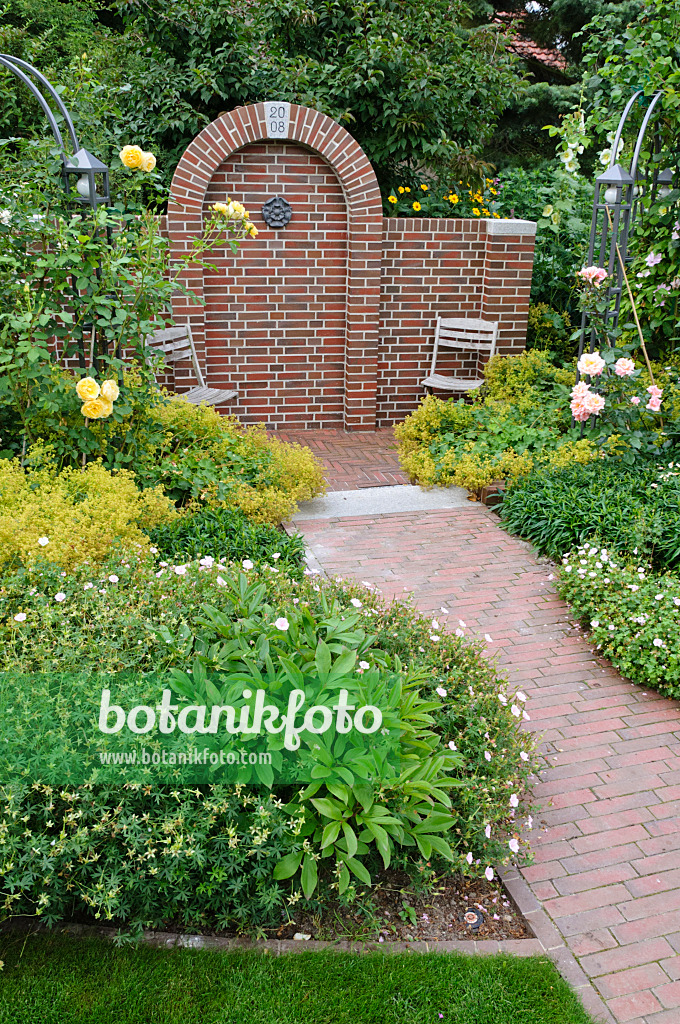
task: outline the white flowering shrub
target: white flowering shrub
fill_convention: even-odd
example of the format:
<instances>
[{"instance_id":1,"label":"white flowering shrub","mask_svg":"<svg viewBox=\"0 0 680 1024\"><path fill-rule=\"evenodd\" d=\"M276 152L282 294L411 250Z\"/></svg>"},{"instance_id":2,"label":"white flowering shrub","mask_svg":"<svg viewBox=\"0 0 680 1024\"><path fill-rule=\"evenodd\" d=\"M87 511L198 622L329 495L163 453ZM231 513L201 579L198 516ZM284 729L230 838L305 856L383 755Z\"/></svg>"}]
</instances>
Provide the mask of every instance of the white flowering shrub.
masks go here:
<instances>
[{"instance_id":1,"label":"white flowering shrub","mask_svg":"<svg viewBox=\"0 0 680 1024\"><path fill-rule=\"evenodd\" d=\"M680 698L680 577L675 573L653 571L647 562L623 555L593 543L587 543L564 556L559 585L560 591L587 624L596 649L605 656L631 681L655 688L667 696Z\"/></svg>"}]
</instances>

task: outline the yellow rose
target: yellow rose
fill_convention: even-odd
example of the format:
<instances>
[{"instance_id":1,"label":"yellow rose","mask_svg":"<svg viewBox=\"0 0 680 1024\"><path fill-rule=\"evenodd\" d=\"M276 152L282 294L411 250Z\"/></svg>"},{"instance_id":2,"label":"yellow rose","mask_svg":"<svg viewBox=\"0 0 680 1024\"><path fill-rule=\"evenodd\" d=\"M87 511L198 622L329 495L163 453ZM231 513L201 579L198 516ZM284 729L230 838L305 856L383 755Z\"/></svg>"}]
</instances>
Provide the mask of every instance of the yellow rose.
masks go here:
<instances>
[{"instance_id":1,"label":"yellow rose","mask_svg":"<svg viewBox=\"0 0 680 1024\"><path fill-rule=\"evenodd\" d=\"M144 155L140 147L135 145L127 145L120 151L119 156L121 161L126 167L134 169L142 167Z\"/></svg>"},{"instance_id":2,"label":"yellow rose","mask_svg":"<svg viewBox=\"0 0 680 1024\"><path fill-rule=\"evenodd\" d=\"M76 391L80 399L85 402L97 399L100 393L100 388L98 383L91 377L84 377L76 384Z\"/></svg>"},{"instance_id":3,"label":"yellow rose","mask_svg":"<svg viewBox=\"0 0 680 1024\"><path fill-rule=\"evenodd\" d=\"M81 414L88 419L97 419L109 414L106 411L106 399L96 398L84 402L81 408Z\"/></svg>"},{"instance_id":4,"label":"yellow rose","mask_svg":"<svg viewBox=\"0 0 680 1024\"><path fill-rule=\"evenodd\" d=\"M104 418L109 416L113 410L113 405L112 401L107 398L99 396L101 397L96 400L102 407L102 411L100 414L100 418Z\"/></svg>"},{"instance_id":5,"label":"yellow rose","mask_svg":"<svg viewBox=\"0 0 680 1024\"><path fill-rule=\"evenodd\" d=\"M156 166L156 158L152 153L146 152L142 153L141 169L145 172L150 173Z\"/></svg>"},{"instance_id":6,"label":"yellow rose","mask_svg":"<svg viewBox=\"0 0 680 1024\"><path fill-rule=\"evenodd\" d=\"M255 226L251 226L251 227L248 232L251 237L256 237L258 234L258 230Z\"/></svg>"},{"instance_id":7,"label":"yellow rose","mask_svg":"<svg viewBox=\"0 0 680 1024\"><path fill-rule=\"evenodd\" d=\"M214 204L213 204L212 208L215 212L225 216L229 215L228 214L228 206L224 203L219 202Z\"/></svg>"},{"instance_id":8,"label":"yellow rose","mask_svg":"<svg viewBox=\"0 0 680 1024\"><path fill-rule=\"evenodd\" d=\"M102 382L100 396L108 401L113 402L119 397L119 388L117 382L111 379Z\"/></svg>"}]
</instances>

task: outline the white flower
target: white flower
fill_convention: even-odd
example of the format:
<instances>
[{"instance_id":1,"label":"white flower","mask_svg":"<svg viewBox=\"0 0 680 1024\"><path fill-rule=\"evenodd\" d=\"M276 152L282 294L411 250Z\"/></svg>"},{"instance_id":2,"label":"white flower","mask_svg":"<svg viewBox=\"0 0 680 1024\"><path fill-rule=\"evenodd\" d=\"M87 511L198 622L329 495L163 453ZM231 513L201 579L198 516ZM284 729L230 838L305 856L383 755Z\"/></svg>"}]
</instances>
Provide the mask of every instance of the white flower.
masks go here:
<instances>
[{"instance_id":1,"label":"white flower","mask_svg":"<svg viewBox=\"0 0 680 1024\"><path fill-rule=\"evenodd\" d=\"M457 751L457 748L455 742L451 741L449 741L448 745L449 749L453 751Z\"/></svg>"},{"instance_id":2,"label":"white flower","mask_svg":"<svg viewBox=\"0 0 680 1024\"><path fill-rule=\"evenodd\" d=\"M276 561L277 560L281 557L281 553L280 552L276 552L272 554L272 559Z\"/></svg>"},{"instance_id":3,"label":"white flower","mask_svg":"<svg viewBox=\"0 0 680 1024\"><path fill-rule=\"evenodd\" d=\"M490 839L491 835L491 827L488 823L485 828L485 835L487 839Z\"/></svg>"},{"instance_id":4,"label":"white flower","mask_svg":"<svg viewBox=\"0 0 680 1024\"><path fill-rule=\"evenodd\" d=\"M464 637L464 633L463 629L459 628L458 627L455 631L455 635L459 637Z\"/></svg>"},{"instance_id":5,"label":"white flower","mask_svg":"<svg viewBox=\"0 0 680 1024\"><path fill-rule=\"evenodd\" d=\"M83 588L85 592L86 591L92 589L93 589L94 585L93 583L89 582L85 583Z\"/></svg>"},{"instance_id":6,"label":"white flower","mask_svg":"<svg viewBox=\"0 0 680 1024\"><path fill-rule=\"evenodd\" d=\"M14 616L14 620L18 622L21 622L25 621L27 617L26 613L20 612Z\"/></svg>"},{"instance_id":7,"label":"white flower","mask_svg":"<svg viewBox=\"0 0 680 1024\"><path fill-rule=\"evenodd\" d=\"M488 881L492 881L494 877L494 871L492 867L488 866L485 870L485 877L486 877Z\"/></svg>"},{"instance_id":8,"label":"white flower","mask_svg":"<svg viewBox=\"0 0 680 1024\"><path fill-rule=\"evenodd\" d=\"M523 720L527 721L531 720L529 715L524 709L522 713Z\"/></svg>"},{"instance_id":9,"label":"white flower","mask_svg":"<svg viewBox=\"0 0 680 1024\"><path fill-rule=\"evenodd\" d=\"M436 618L432 620L432 629L436 631L436 630L440 629L440 626L437 619Z\"/></svg>"},{"instance_id":10,"label":"white flower","mask_svg":"<svg viewBox=\"0 0 680 1024\"><path fill-rule=\"evenodd\" d=\"M461 619L459 619L459 624L461 628L465 629L466 627L466 623Z\"/></svg>"},{"instance_id":11,"label":"white flower","mask_svg":"<svg viewBox=\"0 0 680 1024\"><path fill-rule=\"evenodd\" d=\"M430 639L431 641L436 642L440 640L440 636L438 634L430 633Z\"/></svg>"},{"instance_id":12,"label":"white flower","mask_svg":"<svg viewBox=\"0 0 680 1024\"><path fill-rule=\"evenodd\" d=\"M664 646L664 641L658 637L653 639L653 644L655 647L660 648Z\"/></svg>"},{"instance_id":13,"label":"white flower","mask_svg":"<svg viewBox=\"0 0 680 1024\"><path fill-rule=\"evenodd\" d=\"M499 700L504 706L507 705L507 698L504 694L500 693L499 692L498 697Z\"/></svg>"},{"instance_id":14,"label":"white flower","mask_svg":"<svg viewBox=\"0 0 680 1024\"><path fill-rule=\"evenodd\" d=\"M446 608L442 606L440 609L440 610L443 614L447 615L449 614L449 610Z\"/></svg>"},{"instance_id":15,"label":"white flower","mask_svg":"<svg viewBox=\"0 0 680 1024\"><path fill-rule=\"evenodd\" d=\"M473 861L473 856L471 852L468 852L465 859L466 859L467 863L471 865Z\"/></svg>"},{"instance_id":16,"label":"white flower","mask_svg":"<svg viewBox=\"0 0 680 1024\"><path fill-rule=\"evenodd\" d=\"M66 598L66 594L62 592L58 592L55 596L55 601L59 602L59 603L63 602Z\"/></svg>"},{"instance_id":17,"label":"white flower","mask_svg":"<svg viewBox=\"0 0 680 1024\"><path fill-rule=\"evenodd\" d=\"M150 553L155 554L159 553L158 552L158 550L156 547L152 546L149 549Z\"/></svg>"},{"instance_id":18,"label":"white flower","mask_svg":"<svg viewBox=\"0 0 680 1024\"><path fill-rule=\"evenodd\" d=\"M4 209L0 211L0 222L5 226L9 226L11 219L11 209Z\"/></svg>"},{"instance_id":19,"label":"white flower","mask_svg":"<svg viewBox=\"0 0 680 1024\"><path fill-rule=\"evenodd\" d=\"M525 694L521 691L517 691L516 695L517 699L518 699L523 702L526 702L527 698Z\"/></svg>"},{"instance_id":20,"label":"white flower","mask_svg":"<svg viewBox=\"0 0 680 1024\"><path fill-rule=\"evenodd\" d=\"M214 563L214 558L211 556L206 556L201 559L200 560L199 564L207 568L211 568Z\"/></svg>"},{"instance_id":21,"label":"white flower","mask_svg":"<svg viewBox=\"0 0 680 1024\"><path fill-rule=\"evenodd\" d=\"M447 696L447 690L442 687L438 687L437 686L436 691L439 696L443 698Z\"/></svg>"},{"instance_id":22,"label":"white flower","mask_svg":"<svg viewBox=\"0 0 680 1024\"><path fill-rule=\"evenodd\" d=\"M662 593L655 595L655 600L658 601L662 600L664 596L664 594Z\"/></svg>"},{"instance_id":23,"label":"white flower","mask_svg":"<svg viewBox=\"0 0 680 1024\"><path fill-rule=\"evenodd\" d=\"M353 607L357 608L361 608L362 607L362 603L359 599L355 598L351 598L350 603Z\"/></svg>"},{"instance_id":24,"label":"white flower","mask_svg":"<svg viewBox=\"0 0 680 1024\"><path fill-rule=\"evenodd\" d=\"M529 760L529 756L525 751L521 751L520 753L520 757L523 761L527 761Z\"/></svg>"},{"instance_id":25,"label":"white flower","mask_svg":"<svg viewBox=\"0 0 680 1024\"><path fill-rule=\"evenodd\" d=\"M367 661L363 660L359 662L359 667L364 671L369 669L370 665Z\"/></svg>"},{"instance_id":26,"label":"white flower","mask_svg":"<svg viewBox=\"0 0 680 1024\"><path fill-rule=\"evenodd\" d=\"M227 582L225 579L220 576L218 576L216 580L217 584L220 586L227 586Z\"/></svg>"},{"instance_id":27,"label":"white flower","mask_svg":"<svg viewBox=\"0 0 680 1024\"><path fill-rule=\"evenodd\" d=\"M274 624L277 629L281 631L287 631L289 627L289 623L286 618L282 616L277 619Z\"/></svg>"},{"instance_id":28,"label":"white flower","mask_svg":"<svg viewBox=\"0 0 680 1024\"><path fill-rule=\"evenodd\" d=\"M49 540L47 536L43 536L39 538L38 539L38 544L43 547L49 544Z\"/></svg>"},{"instance_id":29,"label":"white flower","mask_svg":"<svg viewBox=\"0 0 680 1024\"><path fill-rule=\"evenodd\" d=\"M514 808L518 808L519 802L517 795L513 793L510 797L509 800L510 806Z\"/></svg>"},{"instance_id":30,"label":"white flower","mask_svg":"<svg viewBox=\"0 0 680 1024\"><path fill-rule=\"evenodd\" d=\"M519 850L519 844L516 838L513 838L509 840L508 846L513 853L517 854Z\"/></svg>"},{"instance_id":31,"label":"white flower","mask_svg":"<svg viewBox=\"0 0 680 1024\"><path fill-rule=\"evenodd\" d=\"M108 576L108 580L113 583L115 583L119 582L119 578L116 574L112 574Z\"/></svg>"},{"instance_id":32,"label":"white flower","mask_svg":"<svg viewBox=\"0 0 680 1024\"><path fill-rule=\"evenodd\" d=\"M489 751L485 751L484 754L485 759L489 762L491 761L492 757Z\"/></svg>"},{"instance_id":33,"label":"white flower","mask_svg":"<svg viewBox=\"0 0 680 1024\"><path fill-rule=\"evenodd\" d=\"M247 571L253 569L254 565L254 563L249 559L244 559L242 562L242 567Z\"/></svg>"},{"instance_id":34,"label":"white flower","mask_svg":"<svg viewBox=\"0 0 680 1024\"><path fill-rule=\"evenodd\" d=\"M591 627L595 628L599 627L599 620L591 620L590 625L592 626Z\"/></svg>"},{"instance_id":35,"label":"white flower","mask_svg":"<svg viewBox=\"0 0 680 1024\"><path fill-rule=\"evenodd\" d=\"M174 568L174 572L178 575L180 576L186 574L186 566L175 566Z\"/></svg>"},{"instance_id":36,"label":"white flower","mask_svg":"<svg viewBox=\"0 0 680 1024\"><path fill-rule=\"evenodd\" d=\"M492 638L487 632L484 637L487 643L489 643L493 642Z\"/></svg>"},{"instance_id":37,"label":"white flower","mask_svg":"<svg viewBox=\"0 0 680 1024\"><path fill-rule=\"evenodd\" d=\"M520 717L521 713L520 709L517 705L513 704L511 707L511 711L512 715L516 717Z\"/></svg>"}]
</instances>

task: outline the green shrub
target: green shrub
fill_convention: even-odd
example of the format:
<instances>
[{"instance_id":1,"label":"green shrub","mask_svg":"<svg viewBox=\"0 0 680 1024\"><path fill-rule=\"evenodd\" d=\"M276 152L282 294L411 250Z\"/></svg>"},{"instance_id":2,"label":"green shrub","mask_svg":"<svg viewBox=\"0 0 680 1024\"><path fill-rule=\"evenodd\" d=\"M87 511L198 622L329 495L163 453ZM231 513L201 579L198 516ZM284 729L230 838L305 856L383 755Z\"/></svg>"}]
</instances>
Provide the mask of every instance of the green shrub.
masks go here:
<instances>
[{"instance_id":1,"label":"green shrub","mask_svg":"<svg viewBox=\"0 0 680 1024\"><path fill-rule=\"evenodd\" d=\"M507 529L530 541L543 553L558 558L578 544L597 535L604 544L651 560L656 567L669 568L680 564L680 467L637 464L634 469L618 459L598 460L588 465L575 465L556 471L537 471L514 483L505 496L499 513Z\"/></svg>"},{"instance_id":2,"label":"green shrub","mask_svg":"<svg viewBox=\"0 0 680 1024\"><path fill-rule=\"evenodd\" d=\"M278 523L286 519L296 510L298 502L307 500L324 491L323 466L306 447L269 438L263 426L242 427L234 417L221 417L213 408L192 405L178 396L153 410L154 419L163 431L161 442L152 446L134 468L144 486L160 485L178 506L202 504L214 506L224 503L239 508L256 522Z\"/></svg>"},{"instance_id":3,"label":"green shrub","mask_svg":"<svg viewBox=\"0 0 680 1024\"><path fill-rule=\"evenodd\" d=\"M327 635L331 618L340 632L329 644L333 660L349 655L365 659L381 679L401 678L404 720L418 731L405 727L404 754L409 758L409 734L421 745L423 759L413 764L416 775L380 798L397 822L386 844L395 860L400 836L416 843L405 847L398 862L415 872L427 853L443 868L439 837L450 844L454 866L471 874L508 857L508 835L524 843L525 833L509 798L521 792L532 767L530 739L519 731L523 696L506 689L476 641L440 631L444 623L428 620L403 603L388 605L368 590L306 575L298 584L273 565L241 574L221 563L156 564L147 556L78 567L65 576L59 567L44 565L5 575L0 586L0 669L14 673L82 669L153 671L195 669L195 659L216 657L216 647L249 628L242 604L263 584L267 597L251 628L269 636L272 621L283 614L306 632L284 650L269 644L274 672L283 671L280 658L305 660ZM56 802L50 792L15 787L3 794L1 822L8 851L1 883L8 913L46 913L55 919L85 910L135 926L180 920L183 926L279 923L283 904L303 899L298 881L273 880L274 865L283 863L297 878L309 853L319 869L318 900L323 900L341 880L332 865L347 858L350 848L330 838L337 800L348 808L341 815L357 840L357 873L345 896L350 898L364 871L379 869L385 847L384 825L357 804L356 795L331 782L329 794L272 789L272 799L283 803L284 818L272 813L264 827L272 830L261 854L246 857L251 829L259 826L258 807L272 808L264 786L239 792L208 788L174 797L162 787L64 791ZM451 800L415 837L407 831L418 823L407 815L427 796L430 782L450 779L437 789ZM46 850L47 866L37 857L27 869L30 848ZM264 674L267 656L261 646L253 656ZM214 804L220 800L229 802L224 821ZM307 892L314 878L311 864L304 877ZM436 803L426 805L425 814L435 813Z\"/></svg>"},{"instance_id":4,"label":"green shrub","mask_svg":"<svg viewBox=\"0 0 680 1024\"><path fill-rule=\"evenodd\" d=\"M149 545L144 530L171 521L178 516L172 505L159 488L150 488L140 492L131 473L125 470L110 473L98 463L91 463L82 471L69 468L59 473L47 469L32 471L22 468L18 460L0 460L0 564L33 564L47 554L51 561L67 569L86 561L102 561L109 557L112 545L138 550Z\"/></svg>"},{"instance_id":5,"label":"green shrub","mask_svg":"<svg viewBox=\"0 0 680 1024\"><path fill-rule=\"evenodd\" d=\"M523 412L532 407L539 409L546 397L553 395L555 383L571 387L575 380L575 370L556 366L547 352L533 349L513 356L495 355L487 363L484 368L484 383L480 392L480 397L520 403Z\"/></svg>"},{"instance_id":6,"label":"green shrub","mask_svg":"<svg viewBox=\"0 0 680 1024\"><path fill-rule=\"evenodd\" d=\"M676 574L656 572L642 559L632 559L630 551L623 553L588 542L564 557L559 582L560 592L587 624L593 641L600 653L633 682L658 689L663 695L680 699L680 577Z\"/></svg>"},{"instance_id":7,"label":"green shrub","mask_svg":"<svg viewBox=\"0 0 680 1024\"><path fill-rule=\"evenodd\" d=\"M300 575L304 553L304 540L300 534L289 536L273 525L253 523L244 513L234 509L216 507L182 515L174 521L150 531L150 543L158 549L159 556L175 562L182 562L209 556L224 562L248 559L259 565L263 562L275 564L289 574Z\"/></svg>"},{"instance_id":8,"label":"green shrub","mask_svg":"<svg viewBox=\"0 0 680 1024\"><path fill-rule=\"evenodd\" d=\"M578 341L572 340L571 320L568 312L554 309L546 303L538 303L530 305L528 316L527 333L527 350L536 350L547 353L558 362L565 363L569 362L576 357L578 349Z\"/></svg>"}]
</instances>

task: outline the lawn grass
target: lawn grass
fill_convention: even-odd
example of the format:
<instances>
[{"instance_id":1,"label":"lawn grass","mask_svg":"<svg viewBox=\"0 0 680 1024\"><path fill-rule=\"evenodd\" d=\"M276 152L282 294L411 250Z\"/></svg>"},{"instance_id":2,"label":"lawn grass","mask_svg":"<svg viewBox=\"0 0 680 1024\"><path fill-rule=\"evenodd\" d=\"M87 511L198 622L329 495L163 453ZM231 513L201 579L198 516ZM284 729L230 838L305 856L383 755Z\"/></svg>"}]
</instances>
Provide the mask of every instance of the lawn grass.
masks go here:
<instances>
[{"instance_id":1,"label":"lawn grass","mask_svg":"<svg viewBox=\"0 0 680 1024\"><path fill-rule=\"evenodd\" d=\"M118 948L102 941L55 936L4 936L0 940L0 955L6 964L0 976L0 1024L200 1024L441 1024L592 1024L577 998L547 959L441 954L378 954L304 953L275 957L255 952L167 951L143 946Z\"/></svg>"}]
</instances>

